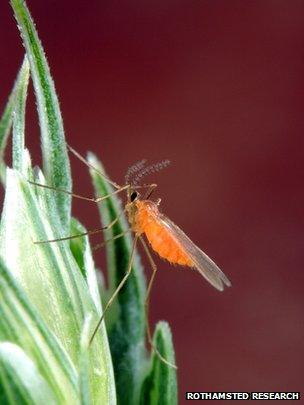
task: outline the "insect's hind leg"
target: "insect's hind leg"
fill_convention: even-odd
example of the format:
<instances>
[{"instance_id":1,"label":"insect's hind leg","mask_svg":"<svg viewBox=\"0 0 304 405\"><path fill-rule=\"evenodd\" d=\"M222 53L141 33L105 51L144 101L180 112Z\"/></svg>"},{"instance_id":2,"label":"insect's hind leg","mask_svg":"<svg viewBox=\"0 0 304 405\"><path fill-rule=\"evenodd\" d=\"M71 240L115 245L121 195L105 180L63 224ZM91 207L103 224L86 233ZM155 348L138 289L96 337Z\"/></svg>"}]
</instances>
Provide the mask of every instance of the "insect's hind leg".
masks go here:
<instances>
[{"instance_id":1,"label":"insect's hind leg","mask_svg":"<svg viewBox=\"0 0 304 405\"><path fill-rule=\"evenodd\" d=\"M131 274L133 261L135 252L136 245L138 240L138 236L135 235L128 264L127 271L109 300L106 305L100 318L93 332L89 342L89 346L91 344L102 322L107 311L113 302L119 292L120 291L127 280L130 274Z\"/></svg>"},{"instance_id":2,"label":"insect's hind leg","mask_svg":"<svg viewBox=\"0 0 304 405\"><path fill-rule=\"evenodd\" d=\"M150 327L149 320L149 311L150 297L153 284L157 271L157 267L153 259L149 249L143 238L140 236L139 238L144 248L145 252L147 256L152 269L152 275L148 284L146 296L145 300L146 320L146 325L148 341L151 347L162 362L171 367L175 369L177 369L176 365L171 363L163 357L154 344Z\"/></svg>"}]
</instances>

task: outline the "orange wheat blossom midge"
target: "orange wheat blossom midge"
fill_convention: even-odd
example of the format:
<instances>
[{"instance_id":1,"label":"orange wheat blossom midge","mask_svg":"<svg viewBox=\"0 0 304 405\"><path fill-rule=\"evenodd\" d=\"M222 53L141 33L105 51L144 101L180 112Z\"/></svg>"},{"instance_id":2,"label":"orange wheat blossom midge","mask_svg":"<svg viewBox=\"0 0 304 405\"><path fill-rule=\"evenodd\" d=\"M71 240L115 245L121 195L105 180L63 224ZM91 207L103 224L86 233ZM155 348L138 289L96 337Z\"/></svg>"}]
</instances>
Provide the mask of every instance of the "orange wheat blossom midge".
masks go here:
<instances>
[{"instance_id":1,"label":"orange wheat blossom midge","mask_svg":"<svg viewBox=\"0 0 304 405\"><path fill-rule=\"evenodd\" d=\"M142 244L152 269L152 275L148 284L145 303L147 322L147 337L152 348L161 360L171 367L177 368L165 359L154 346L148 320L149 299L157 268L150 251L149 246L162 258L173 264L190 267L198 271L212 286L221 291L227 286L231 286L230 281L215 263L201 250L197 247L179 227L159 211L160 199L153 202L150 198L157 184L138 185L139 181L147 174L161 170L169 164L168 160L145 167L146 161L142 160L129 168L126 177L126 184L121 186L114 182L94 167L72 148L68 146L69 151L102 177L117 190L105 196L94 198L88 198L60 189L36 183L30 182L35 185L70 194L74 197L99 203L113 195L125 190L127 195L127 202L123 212L107 226L97 230L52 240L34 242L38 243L55 242L101 232L106 229L110 229L119 219L124 211L127 215L131 230L135 234L131 250L127 271L109 300L91 336L90 342L91 344L104 318L106 312L126 281L131 272L135 249L138 241ZM105 243L121 237L129 231L116 235ZM145 242L143 236L145 236L149 244Z\"/></svg>"}]
</instances>

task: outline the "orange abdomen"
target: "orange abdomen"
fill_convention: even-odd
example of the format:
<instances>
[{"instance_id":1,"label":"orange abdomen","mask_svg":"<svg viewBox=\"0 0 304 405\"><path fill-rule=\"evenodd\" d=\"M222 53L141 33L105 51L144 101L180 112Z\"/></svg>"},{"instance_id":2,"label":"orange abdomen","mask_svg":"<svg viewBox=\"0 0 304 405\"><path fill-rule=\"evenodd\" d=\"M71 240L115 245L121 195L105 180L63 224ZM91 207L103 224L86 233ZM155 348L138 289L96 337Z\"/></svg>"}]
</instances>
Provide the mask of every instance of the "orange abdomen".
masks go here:
<instances>
[{"instance_id":1,"label":"orange abdomen","mask_svg":"<svg viewBox=\"0 0 304 405\"><path fill-rule=\"evenodd\" d=\"M158 210L156 204L149 201L138 201L136 205L138 209L136 216L136 231L140 233L145 233L146 236L151 246L155 252L159 254L159 256L174 264L183 265L193 267L193 262L184 250L158 218Z\"/></svg>"}]
</instances>

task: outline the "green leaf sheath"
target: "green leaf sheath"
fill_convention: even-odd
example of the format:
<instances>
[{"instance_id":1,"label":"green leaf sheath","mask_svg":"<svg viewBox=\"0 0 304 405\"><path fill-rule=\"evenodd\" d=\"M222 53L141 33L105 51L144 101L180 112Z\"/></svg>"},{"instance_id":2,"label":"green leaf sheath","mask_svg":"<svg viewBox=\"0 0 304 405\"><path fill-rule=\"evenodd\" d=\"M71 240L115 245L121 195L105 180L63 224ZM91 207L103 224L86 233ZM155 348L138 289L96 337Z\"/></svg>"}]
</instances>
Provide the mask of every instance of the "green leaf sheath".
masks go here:
<instances>
[{"instance_id":1,"label":"green leaf sheath","mask_svg":"<svg viewBox=\"0 0 304 405\"><path fill-rule=\"evenodd\" d=\"M52 389L56 397L62 401L67 397L71 400L75 400L77 392L76 373L74 368L67 355L31 304L28 299L0 258L0 335L1 341L9 340L25 348L28 354L35 362L38 368Z\"/></svg>"},{"instance_id":2,"label":"green leaf sheath","mask_svg":"<svg viewBox=\"0 0 304 405\"><path fill-rule=\"evenodd\" d=\"M15 102L16 94L20 94L20 88L24 87L24 78L26 78L28 69L28 61L26 57L25 57L21 67L18 74L4 111L0 120L0 178L2 183L5 184L5 180L6 168L4 162L4 155L13 120L13 111L15 107Z\"/></svg>"},{"instance_id":3,"label":"green leaf sheath","mask_svg":"<svg viewBox=\"0 0 304 405\"><path fill-rule=\"evenodd\" d=\"M177 391L176 370L162 362L154 352L151 359L151 369L144 382L142 387L140 403L142 405L177 405ZM171 332L168 324L162 321L157 324L153 339L153 343L161 355L171 363L175 365L175 358Z\"/></svg>"},{"instance_id":4,"label":"green leaf sheath","mask_svg":"<svg viewBox=\"0 0 304 405\"><path fill-rule=\"evenodd\" d=\"M55 333L59 336L61 340L65 341L72 330L76 333L80 331L84 311L77 291L74 287L73 273L77 272L67 248L67 244L62 242L53 244L47 243L40 245L33 244L37 241L52 239L62 232L56 221L57 215L50 203L52 195L45 190L34 186L21 179L15 171L8 169L7 178L7 184L1 223L0 238L0 252L16 278L21 284L41 313L45 314L47 322L52 325ZM63 308L67 308L68 312L62 312ZM53 226L56 231L54 235Z\"/></svg>"},{"instance_id":5,"label":"green leaf sheath","mask_svg":"<svg viewBox=\"0 0 304 405\"><path fill-rule=\"evenodd\" d=\"M142 266L138 255L136 254L134 260L132 272L125 285L114 302L106 317L109 333L109 338L114 367L116 386L119 404L138 404L139 392L143 376L146 366L145 335L146 323L144 306L145 290L145 283ZM127 271L130 256L132 240L129 233L125 236L107 244L106 248L110 291L109 296L111 295ZM114 195L99 204L102 225L105 226L121 214L123 209L119 198ZM101 176L96 171L91 170L96 196L104 196L114 191L112 186ZM121 215L117 223L111 229L104 231L104 238L107 240L129 229L125 216ZM103 168L94 155L89 154L89 163L103 173Z\"/></svg>"},{"instance_id":6,"label":"green leaf sheath","mask_svg":"<svg viewBox=\"0 0 304 405\"><path fill-rule=\"evenodd\" d=\"M17 89L15 99L15 105L13 111L13 134L12 157L12 162L13 168L17 170L22 171L23 152L25 145L25 113L27 93L28 86L29 80L29 64L26 56L25 56L19 79L20 84Z\"/></svg>"},{"instance_id":7,"label":"green leaf sheath","mask_svg":"<svg viewBox=\"0 0 304 405\"><path fill-rule=\"evenodd\" d=\"M0 363L1 389L4 391L6 402L13 404L33 404L38 405L45 403L52 405L56 405L57 401L55 396L49 385L45 379L41 374L35 364L18 345L7 342L0 343Z\"/></svg>"},{"instance_id":8,"label":"green leaf sheath","mask_svg":"<svg viewBox=\"0 0 304 405\"><path fill-rule=\"evenodd\" d=\"M26 4L23 0L11 0L11 4L19 27L30 65L32 78L36 95L40 127L41 131L43 163L44 171L48 184L60 188L71 191L71 175L64 134L63 124L59 104L54 85L43 49L33 22ZM56 193L56 199L57 207L64 230L68 232L69 228L71 205L71 198L68 194L62 193Z\"/></svg>"},{"instance_id":9,"label":"green leaf sheath","mask_svg":"<svg viewBox=\"0 0 304 405\"><path fill-rule=\"evenodd\" d=\"M84 319L90 313L96 324L101 312L94 304L90 290L70 250L68 241L51 243L34 244L34 241L48 240L63 236L61 226L57 215L54 197L54 191L34 186L23 180L17 172L8 169L7 180L7 185L1 224L0 241L0 251L15 278L28 295L50 329L62 344L76 368L79 360L80 340L80 334ZM103 326L90 350L90 386L94 400L107 401L115 404L114 380L106 332ZM45 182L41 174L37 180L41 183ZM19 329L15 327L17 336ZM91 284L95 281L91 277Z\"/></svg>"}]
</instances>

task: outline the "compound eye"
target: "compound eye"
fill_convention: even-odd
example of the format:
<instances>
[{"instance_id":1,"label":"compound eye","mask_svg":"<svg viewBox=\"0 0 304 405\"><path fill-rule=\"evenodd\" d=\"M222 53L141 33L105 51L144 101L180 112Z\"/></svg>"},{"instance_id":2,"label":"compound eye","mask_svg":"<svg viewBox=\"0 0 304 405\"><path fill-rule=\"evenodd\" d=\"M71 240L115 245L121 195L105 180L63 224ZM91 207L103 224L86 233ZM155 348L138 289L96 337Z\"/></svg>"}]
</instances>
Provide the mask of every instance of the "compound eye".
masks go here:
<instances>
[{"instance_id":1,"label":"compound eye","mask_svg":"<svg viewBox=\"0 0 304 405\"><path fill-rule=\"evenodd\" d=\"M132 203L133 202L134 202L138 196L138 194L135 190L134 193L133 191L130 197Z\"/></svg>"}]
</instances>

